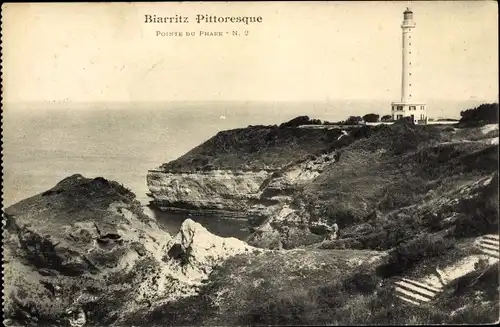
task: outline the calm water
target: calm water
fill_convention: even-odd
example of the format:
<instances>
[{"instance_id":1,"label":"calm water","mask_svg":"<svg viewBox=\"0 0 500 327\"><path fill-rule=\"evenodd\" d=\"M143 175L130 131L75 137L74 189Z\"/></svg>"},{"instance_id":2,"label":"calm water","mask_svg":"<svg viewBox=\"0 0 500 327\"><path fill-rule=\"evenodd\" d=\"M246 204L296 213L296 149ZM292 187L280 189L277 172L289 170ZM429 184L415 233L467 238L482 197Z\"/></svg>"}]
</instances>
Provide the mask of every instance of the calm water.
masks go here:
<instances>
[{"instance_id":1,"label":"calm water","mask_svg":"<svg viewBox=\"0 0 500 327\"><path fill-rule=\"evenodd\" d=\"M385 102L354 102L344 101L332 103L265 103L243 102L145 104L92 104L48 106L44 104L5 105L3 115L3 190L4 194L3 205L8 206L22 199L42 192L52 187L60 180L77 172L89 178L100 176L117 181L132 189L143 204L148 204L146 180L146 171L176 158L223 130L261 124L278 124L302 114L333 121L343 119L350 115L360 115L370 112L381 112L379 108L388 106ZM211 217L199 217L194 219L200 221L212 230L217 229L217 233L240 235L243 228L242 221L218 220ZM185 216L162 214L158 218L169 231L178 228ZM454 113L456 117L460 109L467 108L467 104L452 103L442 107L441 111Z\"/></svg>"},{"instance_id":2,"label":"calm water","mask_svg":"<svg viewBox=\"0 0 500 327\"><path fill-rule=\"evenodd\" d=\"M189 218L199 223L212 233L224 237L235 237L244 240L250 235L248 228L247 220L243 219L236 219L216 217L210 216L211 217L195 216L189 216ZM176 233L180 228L182 223L187 217L185 214L168 213L157 210L152 210L146 207L145 208L145 212L156 218L159 224L172 235Z\"/></svg>"}]
</instances>

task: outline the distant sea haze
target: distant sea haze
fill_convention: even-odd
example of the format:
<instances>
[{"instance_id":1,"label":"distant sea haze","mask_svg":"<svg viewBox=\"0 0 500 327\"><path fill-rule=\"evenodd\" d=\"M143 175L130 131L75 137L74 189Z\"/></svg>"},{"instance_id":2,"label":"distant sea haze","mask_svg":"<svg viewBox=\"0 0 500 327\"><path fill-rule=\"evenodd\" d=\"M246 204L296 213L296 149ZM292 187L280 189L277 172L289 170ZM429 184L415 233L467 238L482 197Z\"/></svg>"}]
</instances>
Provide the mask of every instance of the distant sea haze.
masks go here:
<instances>
[{"instance_id":1,"label":"distant sea haze","mask_svg":"<svg viewBox=\"0 0 500 327\"><path fill-rule=\"evenodd\" d=\"M89 178L100 176L117 181L132 189L143 203L147 202L146 174L148 169L155 168L178 157L223 130L245 127L249 125L264 125L279 124L300 115L331 121L343 120L351 115L362 115L373 112L383 115L390 113L390 101L354 101L308 102L177 102L161 103L53 104L49 103L5 104L3 116L3 139L4 207L53 187L60 180L77 172ZM459 111L479 105L482 101L456 102L442 101L429 104L429 117L459 118Z\"/></svg>"}]
</instances>

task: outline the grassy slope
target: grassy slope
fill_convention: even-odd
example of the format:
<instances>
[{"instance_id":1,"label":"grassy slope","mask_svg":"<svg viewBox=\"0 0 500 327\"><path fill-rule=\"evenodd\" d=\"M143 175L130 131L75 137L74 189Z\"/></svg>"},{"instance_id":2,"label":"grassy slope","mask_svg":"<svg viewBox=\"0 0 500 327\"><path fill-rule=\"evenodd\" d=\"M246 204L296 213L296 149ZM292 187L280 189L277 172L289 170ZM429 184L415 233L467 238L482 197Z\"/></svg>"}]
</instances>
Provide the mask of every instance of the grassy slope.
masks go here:
<instances>
[{"instance_id":1,"label":"grassy slope","mask_svg":"<svg viewBox=\"0 0 500 327\"><path fill-rule=\"evenodd\" d=\"M475 142L449 142L453 136L435 127L428 126L394 125L367 139L358 140L344 149L341 160L333 165L311 183L305 187L301 195L306 203L320 207L323 215L338 223L344 237L359 233L355 230L364 224L367 229L376 229L372 233L376 239L390 238L391 227L395 227L403 232L406 225L408 237L416 234L418 225L428 218L430 208L424 204L441 197L460 198L460 194L453 194L464 185L496 172L498 165L498 146ZM482 206L485 212L477 214L495 214L493 200L497 195L494 190L487 190L486 203L475 203L478 207ZM361 247L385 249L398 245L396 244L365 244Z\"/></svg>"},{"instance_id":2,"label":"grassy slope","mask_svg":"<svg viewBox=\"0 0 500 327\"><path fill-rule=\"evenodd\" d=\"M290 252L273 253L257 256L238 256L230 259L212 273L209 281L200 295L160 306L152 311L139 313L129 320L130 324L147 324L153 326L176 325L215 325L220 326L243 325L342 325L460 323L493 323L499 315L498 296L498 272L495 267L471 273L447 287L442 295L427 305L415 307L395 298L392 293L392 278L386 278L376 272L383 262L356 264L357 259L369 257L372 253L366 251L346 250L338 251L332 250L310 251L300 253ZM423 262L419 268L425 268Z\"/></svg>"},{"instance_id":3,"label":"grassy slope","mask_svg":"<svg viewBox=\"0 0 500 327\"><path fill-rule=\"evenodd\" d=\"M81 221L93 221L101 227L103 233L112 232L117 224L125 222L123 217L107 210L109 205L114 202L122 202L141 219L147 222L151 219L142 212L140 203L135 198L135 194L115 181L110 181L100 177L93 179L85 178L79 174L75 174L59 182L56 186L49 190L21 201L5 209L5 214L16 216L16 222L19 227L31 222L32 217L23 213L30 212L36 215L38 229L40 233L51 235L55 237L64 236L54 234L61 231L60 225L71 224Z\"/></svg>"},{"instance_id":4,"label":"grassy slope","mask_svg":"<svg viewBox=\"0 0 500 327\"><path fill-rule=\"evenodd\" d=\"M174 172L207 169L242 169L246 170L279 169L293 161L300 160L308 155L328 149L340 135L341 130L286 128L281 128L274 126L253 126L251 127L231 130L220 132L210 139L179 158L163 165L163 169Z\"/></svg>"}]
</instances>

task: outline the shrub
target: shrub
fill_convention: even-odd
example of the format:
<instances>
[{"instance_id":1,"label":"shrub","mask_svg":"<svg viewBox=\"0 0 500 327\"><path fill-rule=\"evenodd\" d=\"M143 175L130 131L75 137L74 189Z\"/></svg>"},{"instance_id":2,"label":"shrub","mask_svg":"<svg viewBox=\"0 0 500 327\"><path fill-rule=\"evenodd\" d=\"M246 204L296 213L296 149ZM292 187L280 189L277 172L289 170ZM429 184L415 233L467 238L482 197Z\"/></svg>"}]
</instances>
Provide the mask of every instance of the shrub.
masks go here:
<instances>
[{"instance_id":1,"label":"shrub","mask_svg":"<svg viewBox=\"0 0 500 327\"><path fill-rule=\"evenodd\" d=\"M438 238L434 238L430 236L425 236L413 240L407 243L401 244L389 253L389 257L387 263L379 267L377 272L380 276L389 277L400 274L414 267L418 263L424 259L439 256L454 248L454 244L451 239Z\"/></svg>"},{"instance_id":2,"label":"shrub","mask_svg":"<svg viewBox=\"0 0 500 327\"><path fill-rule=\"evenodd\" d=\"M499 223L499 209L498 186L498 174L495 175L489 185L480 190L479 195L472 198L466 198L460 199L459 206L460 215L455 222L455 226L454 235L458 237L477 236L488 233L498 233Z\"/></svg>"},{"instance_id":3,"label":"shrub","mask_svg":"<svg viewBox=\"0 0 500 327\"><path fill-rule=\"evenodd\" d=\"M378 122L379 120L380 115L372 113L371 113L363 116L362 119L366 122Z\"/></svg>"},{"instance_id":4,"label":"shrub","mask_svg":"<svg viewBox=\"0 0 500 327\"><path fill-rule=\"evenodd\" d=\"M380 277L374 274L370 270L369 272L363 271L359 271L346 278L343 282L343 289L350 293L358 293L369 294L373 293L376 289L377 285L380 281Z\"/></svg>"},{"instance_id":5,"label":"shrub","mask_svg":"<svg viewBox=\"0 0 500 327\"><path fill-rule=\"evenodd\" d=\"M289 127L296 127L302 125L321 125L322 121L318 119L311 119L307 116L303 115L305 116L299 116L287 122L283 123L279 126L280 128Z\"/></svg>"},{"instance_id":6,"label":"shrub","mask_svg":"<svg viewBox=\"0 0 500 327\"><path fill-rule=\"evenodd\" d=\"M326 209L326 215L329 221L337 223L341 229L359 222L359 218L354 209L347 203L329 203Z\"/></svg>"},{"instance_id":7,"label":"shrub","mask_svg":"<svg viewBox=\"0 0 500 327\"><path fill-rule=\"evenodd\" d=\"M358 116L350 116L345 122L346 125L354 125L359 124L363 121L362 117Z\"/></svg>"},{"instance_id":8,"label":"shrub","mask_svg":"<svg viewBox=\"0 0 500 327\"><path fill-rule=\"evenodd\" d=\"M461 126L480 126L486 124L499 123L499 107L498 103L486 103L472 109L468 109L460 113L461 117L459 124Z\"/></svg>"},{"instance_id":9,"label":"shrub","mask_svg":"<svg viewBox=\"0 0 500 327\"><path fill-rule=\"evenodd\" d=\"M314 322L313 316L318 306L317 300L313 294L306 288L295 288L286 292L274 294L264 297L257 297L260 301L255 301L254 305L250 306L248 311L243 313L239 316L238 323L246 325L285 325L283 324L301 325L310 324Z\"/></svg>"},{"instance_id":10,"label":"shrub","mask_svg":"<svg viewBox=\"0 0 500 327\"><path fill-rule=\"evenodd\" d=\"M407 177L396 182L387 189L378 204L378 209L383 212L385 212L411 205L416 203L421 197L424 194L428 191L430 187L428 183L421 178L410 176Z\"/></svg>"}]
</instances>

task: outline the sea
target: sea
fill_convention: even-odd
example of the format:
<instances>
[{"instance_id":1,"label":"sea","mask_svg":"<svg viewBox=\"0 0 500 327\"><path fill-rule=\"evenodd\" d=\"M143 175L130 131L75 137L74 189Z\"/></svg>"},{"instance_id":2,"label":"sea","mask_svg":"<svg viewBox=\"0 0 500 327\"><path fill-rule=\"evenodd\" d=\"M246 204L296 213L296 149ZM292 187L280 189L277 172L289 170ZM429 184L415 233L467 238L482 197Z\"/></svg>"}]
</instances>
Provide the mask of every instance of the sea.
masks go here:
<instances>
[{"instance_id":1,"label":"sea","mask_svg":"<svg viewBox=\"0 0 500 327\"><path fill-rule=\"evenodd\" d=\"M149 201L146 180L147 170L156 168L162 164L177 158L221 131L253 125L270 125L279 124L300 115L331 121L343 120L352 115L363 115L371 112L387 114L390 107L387 101L346 100L338 101L329 100L320 102L239 102L233 101L142 103L116 102L112 103L60 103L42 102L7 104L3 106L2 128L3 154L3 208L7 207L23 199L50 189L62 179L76 173L91 178L99 176L122 183L136 194L148 214L153 215L168 232L175 234L187 216L182 214L173 214L154 211L147 207ZM188 217L201 223L210 231L221 236L232 236L243 239L248 235L246 221L217 217ZM436 117L458 118L461 110L472 108L482 102L472 101L443 101L429 104L429 111L433 109Z\"/></svg>"}]
</instances>

